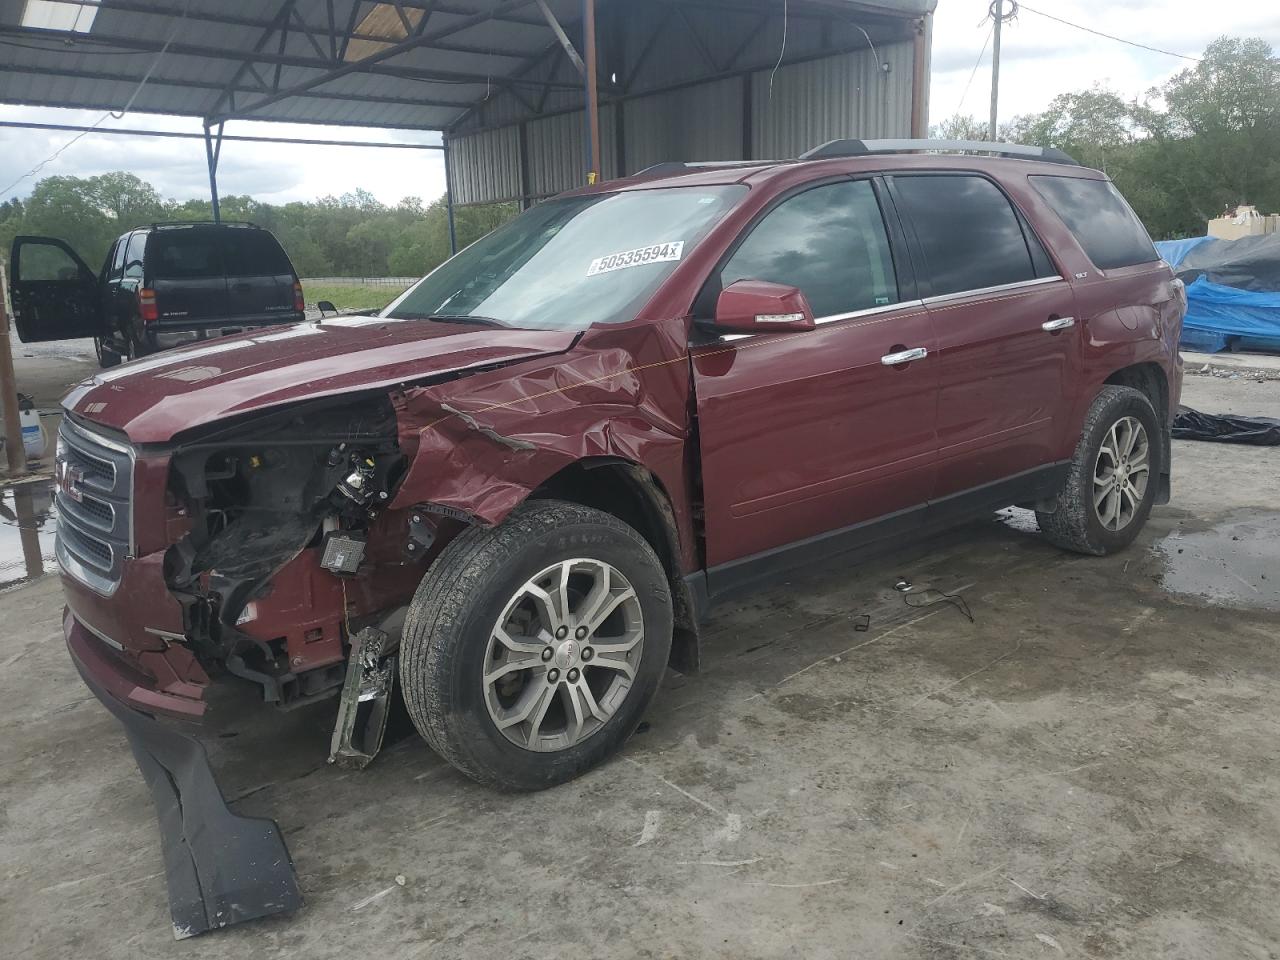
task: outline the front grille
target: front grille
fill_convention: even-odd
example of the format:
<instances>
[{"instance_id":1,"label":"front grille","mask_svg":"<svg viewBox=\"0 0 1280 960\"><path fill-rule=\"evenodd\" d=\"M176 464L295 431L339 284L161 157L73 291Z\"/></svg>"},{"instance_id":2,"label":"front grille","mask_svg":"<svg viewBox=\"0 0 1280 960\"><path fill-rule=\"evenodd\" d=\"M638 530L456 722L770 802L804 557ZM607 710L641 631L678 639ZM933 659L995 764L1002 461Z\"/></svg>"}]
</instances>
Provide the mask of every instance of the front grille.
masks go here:
<instances>
[{"instance_id":1,"label":"front grille","mask_svg":"<svg viewBox=\"0 0 1280 960\"><path fill-rule=\"evenodd\" d=\"M59 433L60 449L56 465L57 555L63 571L100 593L110 595L120 582L124 560L130 555L132 524L131 500L133 477L132 453L127 443L99 433L64 416Z\"/></svg>"}]
</instances>

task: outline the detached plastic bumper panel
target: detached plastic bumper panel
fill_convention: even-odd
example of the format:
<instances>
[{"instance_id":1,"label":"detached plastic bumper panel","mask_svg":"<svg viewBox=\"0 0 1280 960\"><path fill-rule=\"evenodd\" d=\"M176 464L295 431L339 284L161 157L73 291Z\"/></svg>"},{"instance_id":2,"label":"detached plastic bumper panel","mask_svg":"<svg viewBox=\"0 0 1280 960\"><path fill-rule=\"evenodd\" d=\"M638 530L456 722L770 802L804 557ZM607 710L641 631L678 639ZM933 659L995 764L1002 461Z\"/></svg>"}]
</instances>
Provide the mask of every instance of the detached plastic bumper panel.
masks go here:
<instances>
[{"instance_id":1,"label":"detached plastic bumper panel","mask_svg":"<svg viewBox=\"0 0 1280 960\"><path fill-rule=\"evenodd\" d=\"M213 775L203 744L121 703L80 670L86 685L123 725L139 767L152 793L158 815L175 939L184 939L218 928L298 909L303 904L292 861L277 824L273 820L238 816L228 808Z\"/></svg>"}]
</instances>

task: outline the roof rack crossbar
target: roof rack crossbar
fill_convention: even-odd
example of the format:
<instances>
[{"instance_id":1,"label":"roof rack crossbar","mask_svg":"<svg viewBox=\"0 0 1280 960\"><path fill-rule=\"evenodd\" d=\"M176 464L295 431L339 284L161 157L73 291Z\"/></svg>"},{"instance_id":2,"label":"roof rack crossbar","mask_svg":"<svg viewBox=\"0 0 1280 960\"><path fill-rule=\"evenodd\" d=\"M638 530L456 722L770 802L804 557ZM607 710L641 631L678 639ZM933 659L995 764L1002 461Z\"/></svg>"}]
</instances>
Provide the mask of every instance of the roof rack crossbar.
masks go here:
<instances>
[{"instance_id":1,"label":"roof rack crossbar","mask_svg":"<svg viewBox=\"0 0 1280 960\"><path fill-rule=\"evenodd\" d=\"M799 159L812 160L866 155L917 152L951 152L984 153L1078 166L1079 162L1058 148L985 141L930 139L839 139L827 142L804 153Z\"/></svg>"},{"instance_id":2,"label":"roof rack crossbar","mask_svg":"<svg viewBox=\"0 0 1280 960\"><path fill-rule=\"evenodd\" d=\"M183 220L161 221L151 223L150 228L157 229L168 227L222 225L239 226L257 228L257 224L246 220L230 220L222 219L217 221L211 220Z\"/></svg>"}]
</instances>

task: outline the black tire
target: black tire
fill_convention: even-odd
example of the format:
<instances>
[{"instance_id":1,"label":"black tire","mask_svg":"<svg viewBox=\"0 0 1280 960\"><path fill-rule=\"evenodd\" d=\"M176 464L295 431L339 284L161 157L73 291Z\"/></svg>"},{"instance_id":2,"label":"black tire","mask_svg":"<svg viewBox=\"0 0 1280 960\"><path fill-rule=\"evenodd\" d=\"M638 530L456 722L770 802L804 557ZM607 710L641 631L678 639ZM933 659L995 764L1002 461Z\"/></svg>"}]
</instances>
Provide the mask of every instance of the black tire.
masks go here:
<instances>
[{"instance_id":1,"label":"black tire","mask_svg":"<svg viewBox=\"0 0 1280 960\"><path fill-rule=\"evenodd\" d=\"M615 752L633 732L657 690L667 663L672 638L672 604L665 570L650 545L636 530L609 514L572 503L548 500L526 502L495 528L470 527L449 544L427 571L410 605L401 646L400 673L405 701L415 727L438 754L476 781L507 790L537 790L568 781L595 766ZM610 564L627 578L636 594L643 617L643 642L631 687L608 721L575 745L551 752L533 752L512 742L499 730L486 705L482 680L489 638L506 605L528 579L557 561L586 556Z\"/></svg>"},{"instance_id":2,"label":"black tire","mask_svg":"<svg viewBox=\"0 0 1280 960\"><path fill-rule=\"evenodd\" d=\"M94 342L95 352L100 368L107 369L111 368L120 364L122 359L119 353L115 351L110 343L104 341L100 338L94 338Z\"/></svg>"},{"instance_id":3,"label":"black tire","mask_svg":"<svg viewBox=\"0 0 1280 960\"><path fill-rule=\"evenodd\" d=\"M1049 541L1066 550L1098 556L1114 553L1130 545L1144 526L1155 501L1164 464L1161 421L1147 396L1140 391L1126 386L1108 385L1102 388L1086 415L1081 436L1072 459L1068 478L1056 498L1056 509L1050 512L1035 511L1040 528ZM1102 446L1112 427L1126 417L1136 418L1145 429L1148 440L1149 471L1145 490L1138 507L1127 524L1117 530L1105 528L1093 504L1095 468Z\"/></svg>"}]
</instances>

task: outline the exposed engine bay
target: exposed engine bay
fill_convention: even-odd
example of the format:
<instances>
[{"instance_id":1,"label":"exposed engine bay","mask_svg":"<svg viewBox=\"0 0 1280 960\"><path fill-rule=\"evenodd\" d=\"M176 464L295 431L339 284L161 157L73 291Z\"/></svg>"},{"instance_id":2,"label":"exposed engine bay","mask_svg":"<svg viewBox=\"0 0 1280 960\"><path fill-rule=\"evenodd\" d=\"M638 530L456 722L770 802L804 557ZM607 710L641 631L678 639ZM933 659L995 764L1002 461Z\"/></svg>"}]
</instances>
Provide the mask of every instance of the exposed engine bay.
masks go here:
<instances>
[{"instance_id":1,"label":"exposed engine bay","mask_svg":"<svg viewBox=\"0 0 1280 960\"><path fill-rule=\"evenodd\" d=\"M406 602L420 573L412 551L398 552L410 543L409 519L386 507L406 467L397 441L395 412L385 395L337 404L308 404L225 428L175 448L167 497L175 541L165 555L165 583L183 607L187 638L197 658L209 672L224 666L232 674L261 685L265 699L285 708L337 692L345 677L346 643L382 609Z\"/></svg>"}]
</instances>

